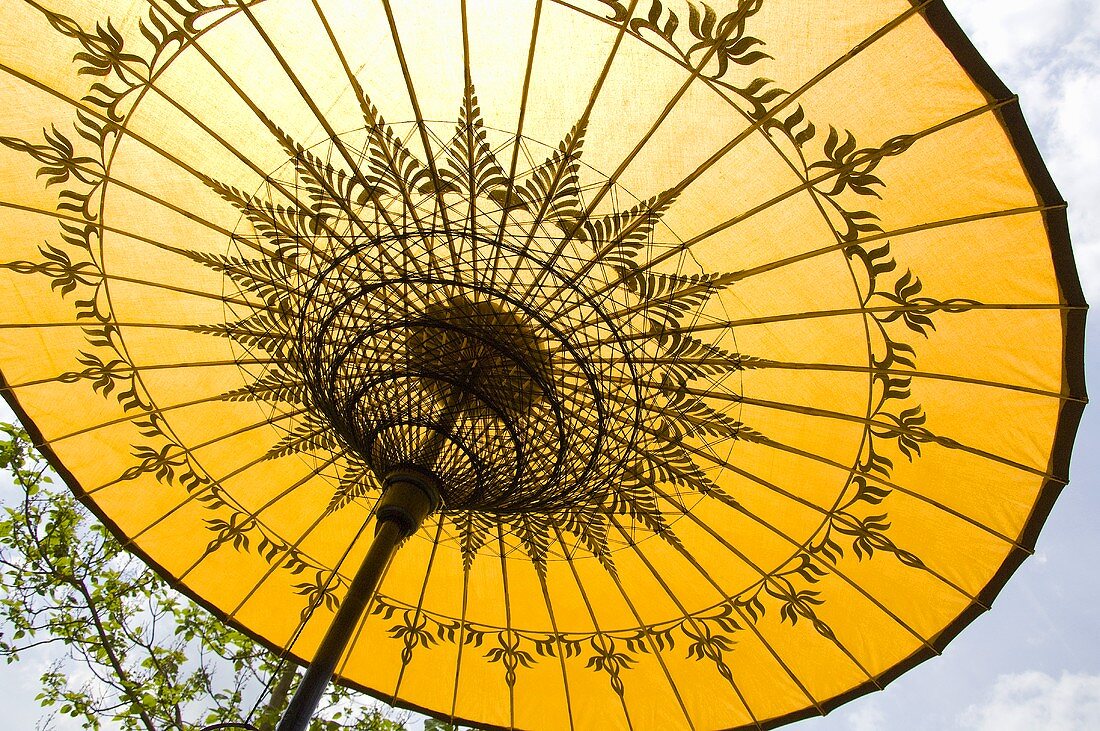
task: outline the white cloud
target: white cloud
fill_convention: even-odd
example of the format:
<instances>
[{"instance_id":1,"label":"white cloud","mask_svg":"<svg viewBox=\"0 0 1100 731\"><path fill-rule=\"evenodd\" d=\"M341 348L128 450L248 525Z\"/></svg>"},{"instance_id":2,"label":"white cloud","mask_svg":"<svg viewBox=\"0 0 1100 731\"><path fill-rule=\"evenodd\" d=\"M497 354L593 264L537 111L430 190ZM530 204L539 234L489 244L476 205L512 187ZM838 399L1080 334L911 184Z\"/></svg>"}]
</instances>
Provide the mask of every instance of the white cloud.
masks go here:
<instances>
[{"instance_id":1,"label":"white cloud","mask_svg":"<svg viewBox=\"0 0 1100 731\"><path fill-rule=\"evenodd\" d=\"M1022 59L1032 58L1036 52L1049 47L1050 40L1062 37L1076 25L1081 14L1077 0L955 0L949 3L950 9L982 51L983 55L994 67L1001 68L1017 63Z\"/></svg>"},{"instance_id":2,"label":"white cloud","mask_svg":"<svg viewBox=\"0 0 1100 731\"><path fill-rule=\"evenodd\" d=\"M1096 209L1100 198L1100 176L1096 173L1100 160L1100 137L1096 133L1096 126L1100 121L1100 60L1096 68L1071 72L1061 79L1057 96L1053 97L1052 120L1050 131L1048 162L1056 180L1061 184L1063 195L1070 203L1071 232L1074 236L1079 267L1084 278L1086 291L1095 300L1100 292L1100 212Z\"/></svg>"},{"instance_id":3,"label":"white cloud","mask_svg":"<svg viewBox=\"0 0 1100 731\"><path fill-rule=\"evenodd\" d=\"M864 699L857 709L847 715L850 731L885 731L888 727L886 716L876 700Z\"/></svg>"},{"instance_id":4,"label":"white cloud","mask_svg":"<svg viewBox=\"0 0 1100 731\"><path fill-rule=\"evenodd\" d=\"M1070 674L1065 672L1058 680L1042 672L1027 672L1019 674L1000 676L985 702L968 707L957 719L959 728L975 731L1033 731L1037 729L1049 729L1059 731L1090 731L1100 728L1100 675Z\"/></svg>"}]
</instances>

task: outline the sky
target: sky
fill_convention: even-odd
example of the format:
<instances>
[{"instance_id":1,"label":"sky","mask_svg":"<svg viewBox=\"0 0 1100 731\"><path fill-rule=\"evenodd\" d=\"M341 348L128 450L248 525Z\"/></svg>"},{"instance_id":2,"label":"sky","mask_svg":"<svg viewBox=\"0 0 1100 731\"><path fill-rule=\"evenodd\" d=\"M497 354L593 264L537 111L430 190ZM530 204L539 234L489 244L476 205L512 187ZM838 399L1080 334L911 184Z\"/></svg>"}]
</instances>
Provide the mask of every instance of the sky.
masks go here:
<instances>
[{"instance_id":1,"label":"sky","mask_svg":"<svg viewBox=\"0 0 1100 731\"><path fill-rule=\"evenodd\" d=\"M1071 468L1071 481L1056 504L1038 540L1036 554L1019 569L987 614L981 616L946 648L946 652L903 675L883 691L864 696L823 717L790 726L799 731L1033 731L1080 731L1100 729L1100 532L1100 449L1100 406L1085 411ZM1069 201L1074 250L1088 301L1100 303L1100 108L1100 3L1095 0L949 0L948 6L1007 85L1020 96L1025 115L1064 198ZM0 666L0 701L6 728L32 728L41 711L33 699L47 658L32 656L17 666ZM1092 316L1086 336L1087 356L1100 348L1100 318ZM1100 368L1088 372L1089 393L1100 394ZM0 420L10 420L10 413L0 406Z\"/></svg>"}]
</instances>

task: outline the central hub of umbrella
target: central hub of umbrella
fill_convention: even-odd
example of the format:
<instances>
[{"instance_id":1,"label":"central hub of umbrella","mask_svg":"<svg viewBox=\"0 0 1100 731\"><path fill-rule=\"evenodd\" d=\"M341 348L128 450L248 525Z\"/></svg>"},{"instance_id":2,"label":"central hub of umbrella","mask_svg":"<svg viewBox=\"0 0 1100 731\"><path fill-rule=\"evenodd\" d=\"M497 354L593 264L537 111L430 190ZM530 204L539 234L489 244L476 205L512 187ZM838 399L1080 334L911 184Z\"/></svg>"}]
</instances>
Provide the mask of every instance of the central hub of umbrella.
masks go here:
<instances>
[{"instance_id":1,"label":"central hub of umbrella","mask_svg":"<svg viewBox=\"0 0 1100 731\"><path fill-rule=\"evenodd\" d=\"M431 271L377 269L379 248L405 246L408 242L384 237L347 251L308 278L297 306L292 360L306 387L309 404L327 420L341 443L383 483L393 475L418 475L438 491L443 510L476 510L489 513L542 512L601 501L623 450L608 443L608 409L631 408L620 362L600 363L592 356L609 348L577 346L578 334L553 321L550 304L535 297L521 298L490 278L476 276L470 260L475 250L489 243L462 236L459 263L435 261ZM439 232L432 243L446 248L447 234Z\"/></svg>"},{"instance_id":2,"label":"central hub of umbrella","mask_svg":"<svg viewBox=\"0 0 1100 731\"><path fill-rule=\"evenodd\" d=\"M578 129L559 145L544 145L488 129L467 115L431 167L397 141L417 129L367 128L302 149L242 204L243 215L226 258L208 262L227 277L225 334L246 351L237 359L248 382L239 392L278 411L268 421L286 430L271 456L302 455L326 476L338 472L330 512L398 483L419 485L446 515L474 511L505 527L528 525L517 517L569 513L561 524L601 532L596 514L623 513L650 530L666 530L652 483L659 478L710 490L707 476L677 444L690 434L727 438L740 434L740 423L715 412L685 387L699 374L712 378L736 371L741 363L717 342L675 332L703 314L702 306L725 284L717 274L685 272L679 241L665 228L663 241L654 235L669 201L660 196L639 201L581 161ZM492 150L515 148L542 163L509 175ZM350 173L338 163L352 153L367 161ZM581 180L596 181L598 193L586 203ZM399 176L385 160L404 160ZM224 194L237 200L242 194L226 187Z\"/></svg>"}]
</instances>

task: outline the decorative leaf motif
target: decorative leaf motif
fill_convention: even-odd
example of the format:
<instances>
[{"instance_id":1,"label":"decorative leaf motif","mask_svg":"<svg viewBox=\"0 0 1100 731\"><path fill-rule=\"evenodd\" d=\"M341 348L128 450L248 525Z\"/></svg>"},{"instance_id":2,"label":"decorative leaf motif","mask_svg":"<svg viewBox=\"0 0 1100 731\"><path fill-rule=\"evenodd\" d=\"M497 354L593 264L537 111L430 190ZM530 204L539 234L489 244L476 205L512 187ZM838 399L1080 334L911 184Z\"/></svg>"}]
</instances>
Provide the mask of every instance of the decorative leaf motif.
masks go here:
<instances>
[{"instance_id":1,"label":"decorative leaf motif","mask_svg":"<svg viewBox=\"0 0 1100 731\"><path fill-rule=\"evenodd\" d=\"M838 532L853 537L853 549L860 560L871 558L876 550L892 553L903 563L911 567L925 569L925 564L915 555L898 547L884 532L890 527L886 514L873 515L863 518L857 518L844 513L839 513L832 519L832 525Z\"/></svg>"},{"instance_id":2,"label":"decorative leaf motif","mask_svg":"<svg viewBox=\"0 0 1100 731\"><path fill-rule=\"evenodd\" d=\"M625 515L682 552L686 552L686 548L671 529L658 505L653 482L644 475L633 473L628 470L620 487L611 494L605 503L605 509L612 513Z\"/></svg>"},{"instance_id":3,"label":"decorative leaf motif","mask_svg":"<svg viewBox=\"0 0 1100 731\"><path fill-rule=\"evenodd\" d=\"M698 311L712 296L732 283L735 275L714 273L710 274L674 275L645 272L632 273L625 271L623 281L624 285L638 296L643 304L641 310L653 329L659 332L677 327L685 316Z\"/></svg>"},{"instance_id":4,"label":"decorative leaf motif","mask_svg":"<svg viewBox=\"0 0 1100 731\"><path fill-rule=\"evenodd\" d=\"M401 614L402 621L398 624L392 626L387 630L391 637L402 641L404 646L401 654L403 665L411 662L413 651L418 646L429 647L437 643L437 638L426 629L428 621L420 610L407 610Z\"/></svg>"},{"instance_id":5,"label":"decorative leaf motif","mask_svg":"<svg viewBox=\"0 0 1100 731\"><path fill-rule=\"evenodd\" d=\"M659 334L658 343L663 350L664 359L662 361L664 381L674 388L684 386L689 382L697 379L719 377L738 371L766 366L769 362L763 359L731 352L678 330Z\"/></svg>"},{"instance_id":6,"label":"decorative leaf motif","mask_svg":"<svg viewBox=\"0 0 1100 731\"><path fill-rule=\"evenodd\" d=\"M536 221L550 220L563 228L562 222L579 220L583 213L580 195L580 156L587 124L583 120L575 124L553 153L541 164L530 171L525 181L513 185L513 195L509 200L507 190L498 190L490 193L490 197L504 208L523 208L530 211L537 211Z\"/></svg>"},{"instance_id":7,"label":"decorative leaf motif","mask_svg":"<svg viewBox=\"0 0 1100 731\"><path fill-rule=\"evenodd\" d=\"M835 636L830 627L817 617L815 607L823 604L824 600L820 598L820 592L806 589L798 590L788 580L780 578L764 581L764 588L768 595L778 600L780 604L780 615L782 620L788 622L793 626L797 624L799 618L808 619L817 631L825 637L835 640Z\"/></svg>"},{"instance_id":8,"label":"decorative leaf motif","mask_svg":"<svg viewBox=\"0 0 1100 731\"><path fill-rule=\"evenodd\" d=\"M86 50L75 55L74 60L87 64L78 70L81 74L105 77L112 74L120 78L126 78L133 74L135 67L147 78L151 67L142 56L124 51L124 38L109 19L105 26L98 23L94 32L77 31L73 36L82 43ZM71 28L77 25L67 18L65 23L54 24L55 29Z\"/></svg>"},{"instance_id":9,"label":"decorative leaf motif","mask_svg":"<svg viewBox=\"0 0 1100 731\"><path fill-rule=\"evenodd\" d=\"M534 666L535 661L531 654L520 649L521 639L510 632L498 632L497 637L498 645L489 649L483 656L492 663L502 663L506 670L505 679L509 687L514 687L516 680L516 670L521 666L529 669Z\"/></svg>"},{"instance_id":10,"label":"decorative leaf motif","mask_svg":"<svg viewBox=\"0 0 1100 731\"><path fill-rule=\"evenodd\" d=\"M46 276L53 280L50 287L59 291L62 296L67 295L74 291L78 285L98 287L104 280L98 266L91 262L81 262L73 263L68 252L47 243L38 248L44 260L40 262L17 261L0 264L0 268L6 269L22 274L36 274Z\"/></svg>"},{"instance_id":11,"label":"decorative leaf motif","mask_svg":"<svg viewBox=\"0 0 1100 731\"><path fill-rule=\"evenodd\" d=\"M320 234L328 224L326 216L294 207L275 203L246 194L236 188L209 178L203 178L204 183L243 214L260 235L261 239L272 246L269 256L274 259L292 259L298 255L300 246L308 242L310 237Z\"/></svg>"},{"instance_id":12,"label":"decorative leaf motif","mask_svg":"<svg viewBox=\"0 0 1100 731\"><path fill-rule=\"evenodd\" d=\"M698 41L689 48L685 55L689 59L712 51L718 68L708 76L713 79L720 79L726 75L731 63L741 66L748 66L772 57L756 47L765 45L763 41L755 37L745 35L747 19L762 10L764 0L741 0L736 9L719 19L716 12L705 3L701 3L705 12L701 15L695 4L689 3L689 30Z\"/></svg>"},{"instance_id":13,"label":"decorative leaf motif","mask_svg":"<svg viewBox=\"0 0 1100 731\"><path fill-rule=\"evenodd\" d=\"M637 661L628 655L617 650L614 640L604 635L599 635L591 639L588 646L592 653L586 663L586 667L594 671L607 673L613 690L621 697L624 692L624 686L620 676L621 672L630 668Z\"/></svg>"},{"instance_id":14,"label":"decorative leaf motif","mask_svg":"<svg viewBox=\"0 0 1100 731\"><path fill-rule=\"evenodd\" d=\"M224 545L231 544L234 549L247 551L249 547L249 534L256 526L254 518L246 513L233 512L227 521L219 518L205 520L208 529L216 535L208 544L207 553L212 552Z\"/></svg>"},{"instance_id":15,"label":"decorative leaf motif","mask_svg":"<svg viewBox=\"0 0 1100 731\"><path fill-rule=\"evenodd\" d=\"M651 0L648 13L645 17L639 16L632 18L627 26L633 34L641 35L643 31L649 31L670 44L679 25L679 17L670 10L666 16L662 2L658 0Z\"/></svg>"},{"instance_id":16,"label":"decorative leaf motif","mask_svg":"<svg viewBox=\"0 0 1100 731\"><path fill-rule=\"evenodd\" d=\"M105 397L113 394L126 411L135 410L147 411L152 407L140 382L137 371L125 358L115 357L105 361L98 353L82 351L76 360L86 367L82 370L65 372L56 378L60 383L74 383L81 380L88 380L92 382L93 389Z\"/></svg>"},{"instance_id":17,"label":"decorative leaf motif","mask_svg":"<svg viewBox=\"0 0 1100 731\"><path fill-rule=\"evenodd\" d=\"M281 313L269 310L260 310L239 321L206 325L187 326L186 329L192 332L230 338L246 348L259 348L277 360L288 360L293 356L294 340L286 333L289 329L288 324Z\"/></svg>"},{"instance_id":18,"label":"decorative leaf motif","mask_svg":"<svg viewBox=\"0 0 1100 731\"><path fill-rule=\"evenodd\" d=\"M893 293L875 292L876 295L903 308L883 313L874 313L879 322L887 323L901 319L909 329L927 337L929 330L935 330L935 325L929 314L936 312L958 313L967 311L979 303L972 299L956 298L945 300L917 296L923 289L923 283L908 271L895 282Z\"/></svg>"},{"instance_id":19,"label":"decorative leaf motif","mask_svg":"<svg viewBox=\"0 0 1100 731\"><path fill-rule=\"evenodd\" d=\"M896 440L899 449L911 463L915 456L920 456L920 444L941 441L923 426L926 420L922 407L918 404L902 411L897 415L881 412L877 415L879 419L885 419L889 421L889 426L875 424L870 428L873 435L880 438Z\"/></svg>"},{"instance_id":20,"label":"decorative leaf motif","mask_svg":"<svg viewBox=\"0 0 1100 731\"><path fill-rule=\"evenodd\" d=\"M105 174L102 164L98 159L88 156L78 155L72 143L66 135L57 130L56 126L43 130L44 144L33 143L14 137L0 136L0 143L14 151L25 153L44 165L37 170L37 176L46 178L45 185L49 187L69 182L72 178L82 184L94 187L100 185Z\"/></svg>"},{"instance_id":21,"label":"decorative leaf motif","mask_svg":"<svg viewBox=\"0 0 1100 731\"><path fill-rule=\"evenodd\" d=\"M179 252L185 256L215 271L223 274L239 285L246 291L261 298L268 307L277 310L287 309L290 304L287 299L293 281L294 273L288 260L276 257L248 258L188 250Z\"/></svg>"},{"instance_id":22,"label":"decorative leaf motif","mask_svg":"<svg viewBox=\"0 0 1100 731\"><path fill-rule=\"evenodd\" d=\"M739 439L748 441L765 442L763 436L740 421L714 408L699 398L682 391L668 390L664 392L666 403L663 407L657 407L657 411L664 416L668 431L678 439L691 435L702 437L716 437L720 439Z\"/></svg>"},{"instance_id":23,"label":"decorative leaf motif","mask_svg":"<svg viewBox=\"0 0 1100 731\"><path fill-rule=\"evenodd\" d=\"M143 474L152 474L157 480L172 483L178 480L189 492L209 483L208 479L193 467L189 453L177 444L168 441L157 448L146 445L136 445L131 452L137 463L123 472L119 479L124 481L135 479Z\"/></svg>"},{"instance_id":24,"label":"decorative leaf motif","mask_svg":"<svg viewBox=\"0 0 1100 731\"><path fill-rule=\"evenodd\" d=\"M87 31L70 17L43 9L39 9L54 29L60 33L79 42L83 50L74 55L74 61L83 65L79 67L78 74L103 79L92 84L83 101L101 109L111 124L122 122L124 115L122 104L134 96L133 91L146 87L165 50L183 40L183 35L165 25L166 16L157 8L151 6L145 19L139 20L138 29L150 47L151 53L138 53L126 49L126 39L108 18L106 24L98 23L93 31Z\"/></svg>"},{"instance_id":25,"label":"decorative leaf motif","mask_svg":"<svg viewBox=\"0 0 1100 731\"><path fill-rule=\"evenodd\" d=\"M884 185L883 181L872 173L883 159L901 154L909 148L916 139L911 135L903 135L892 138L877 148L858 148L854 133L845 130L843 142L840 133L835 127L830 126L830 131L824 146L825 159L808 166L807 172L812 175L825 176L825 180L815 184L815 188L829 197L835 197L847 190L862 196L882 197L875 189ZM833 187L826 189L818 187L830 182Z\"/></svg>"},{"instance_id":26,"label":"decorative leaf motif","mask_svg":"<svg viewBox=\"0 0 1100 731\"><path fill-rule=\"evenodd\" d=\"M478 552L485 544L488 539L493 526L486 516L474 511L464 511L452 519L459 532L459 541L465 570L469 571Z\"/></svg>"},{"instance_id":27,"label":"decorative leaf motif","mask_svg":"<svg viewBox=\"0 0 1100 731\"><path fill-rule=\"evenodd\" d=\"M551 518L560 525L560 529L577 537L588 551L600 561L601 565L613 575L618 575L607 539L610 522L606 515L597 511L588 511L582 515L575 511L566 511Z\"/></svg>"},{"instance_id":28,"label":"decorative leaf motif","mask_svg":"<svg viewBox=\"0 0 1100 731\"><path fill-rule=\"evenodd\" d=\"M578 228L575 221L563 217L558 225L564 231L578 240L590 242L595 252L595 259L608 266L629 272L639 268L638 255L648 244L654 228L676 198L667 192L645 200L629 209L600 217L585 219Z\"/></svg>"},{"instance_id":29,"label":"decorative leaf motif","mask_svg":"<svg viewBox=\"0 0 1100 731\"><path fill-rule=\"evenodd\" d=\"M268 366L265 374L250 384L224 393L221 398L227 401L255 401L278 402L300 406L306 402L305 386L299 378L282 370L276 363Z\"/></svg>"},{"instance_id":30,"label":"decorative leaf motif","mask_svg":"<svg viewBox=\"0 0 1100 731\"><path fill-rule=\"evenodd\" d=\"M323 606L328 610L334 612L338 607L340 602L335 593L341 587L342 581L334 572L317 570L313 581L298 583L293 586L295 593L307 597L307 603L301 613L301 621L305 622L312 614L315 608Z\"/></svg>"},{"instance_id":31,"label":"decorative leaf motif","mask_svg":"<svg viewBox=\"0 0 1100 731\"><path fill-rule=\"evenodd\" d=\"M326 514L330 514L359 498L366 497L369 493L381 493L381 487L369 466L352 457L341 472L338 486L332 497L326 510Z\"/></svg>"},{"instance_id":32,"label":"decorative leaf motif","mask_svg":"<svg viewBox=\"0 0 1100 731\"><path fill-rule=\"evenodd\" d=\"M717 613L688 619L681 623L680 629L691 641L688 647L688 657L701 661L705 659L713 662L720 675L732 685L734 681L731 669L726 661L725 653L730 652L735 648L737 642L728 636L742 629L741 625L734 617L737 605L727 602L719 607Z\"/></svg>"},{"instance_id":33,"label":"decorative leaf motif","mask_svg":"<svg viewBox=\"0 0 1100 731\"><path fill-rule=\"evenodd\" d=\"M755 48L764 44L760 39L746 35L746 20L762 9L763 0L741 0L735 10L719 18L713 8L705 3L687 2L689 38L685 37L680 17L674 10L666 9L662 0L650 0L647 10L644 2L637 3L641 13L633 17L626 3L621 0L599 0L612 11L607 19L616 24L626 23L628 31L636 36L653 40L655 44L665 47L688 67L700 62L699 56L713 58L717 68L706 74L708 79L717 80L725 76L732 65L746 67L771 57Z\"/></svg>"},{"instance_id":34,"label":"decorative leaf motif","mask_svg":"<svg viewBox=\"0 0 1100 731\"><path fill-rule=\"evenodd\" d=\"M366 99L364 112L367 126L366 169L368 182L372 187L365 191L362 198L357 202L363 203L383 193L395 196L407 197L410 190L419 190L427 186L433 186L430 170L408 149L370 101Z\"/></svg>"},{"instance_id":35,"label":"decorative leaf motif","mask_svg":"<svg viewBox=\"0 0 1100 731\"><path fill-rule=\"evenodd\" d=\"M507 174L500 165L489 144L475 89L472 84L466 88L453 143L445 150L450 167L444 167L439 170L443 193L463 191L471 201L486 195L491 191L498 192L507 186Z\"/></svg>"},{"instance_id":36,"label":"decorative leaf motif","mask_svg":"<svg viewBox=\"0 0 1100 731\"><path fill-rule=\"evenodd\" d=\"M519 538L520 542L540 577L545 580L547 572L547 557L549 553L551 524L549 519L545 516L532 514L518 516L518 518L510 522L509 527L514 534Z\"/></svg>"},{"instance_id":37,"label":"decorative leaf motif","mask_svg":"<svg viewBox=\"0 0 1100 731\"><path fill-rule=\"evenodd\" d=\"M295 426L292 433L284 437L271 447L264 458L269 460L304 452L339 452L342 448L336 439L329 424L320 417L308 413L301 422Z\"/></svg>"},{"instance_id":38,"label":"decorative leaf motif","mask_svg":"<svg viewBox=\"0 0 1100 731\"><path fill-rule=\"evenodd\" d=\"M184 18L184 27L189 34L194 34L200 30L199 25L200 21L209 20L210 16L221 11L238 10L242 7L251 7L265 0L162 0L177 16Z\"/></svg>"},{"instance_id":39,"label":"decorative leaf motif","mask_svg":"<svg viewBox=\"0 0 1100 731\"><path fill-rule=\"evenodd\" d=\"M64 373L56 379L62 383L74 383L81 379L91 380L93 389L105 396L111 394L119 382L127 383L133 378L134 370L130 364L119 358L115 358L109 361L102 360L98 354L82 351L76 360L87 367L83 370Z\"/></svg>"},{"instance_id":40,"label":"decorative leaf motif","mask_svg":"<svg viewBox=\"0 0 1100 731\"><path fill-rule=\"evenodd\" d=\"M720 662L723 658L724 653L730 651L734 648L734 642L727 637L713 634L705 624L700 624L698 633L689 627L685 627L684 632L692 641L688 648L688 657L698 660L708 659L715 662Z\"/></svg>"}]
</instances>

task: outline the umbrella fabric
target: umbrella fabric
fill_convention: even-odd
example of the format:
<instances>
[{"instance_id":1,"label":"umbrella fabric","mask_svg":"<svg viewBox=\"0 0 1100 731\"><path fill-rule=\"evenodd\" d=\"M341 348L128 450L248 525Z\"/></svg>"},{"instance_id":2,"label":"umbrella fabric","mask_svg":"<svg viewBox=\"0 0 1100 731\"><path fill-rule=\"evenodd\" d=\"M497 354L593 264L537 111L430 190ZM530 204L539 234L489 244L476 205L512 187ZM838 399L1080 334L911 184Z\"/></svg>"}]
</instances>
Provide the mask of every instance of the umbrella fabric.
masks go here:
<instances>
[{"instance_id":1,"label":"umbrella fabric","mask_svg":"<svg viewBox=\"0 0 1100 731\"><path fill-rule=\"evenodd\" d=\"M1083 301L1070 252L1064 208L1011 95L982 62L940 2L699 0L11 0L0 5L0 341L5 394L68 484L123 541L181 590L272 648L308 662L369 543L371 512L385 471L414 464L438 476L445 505L396 554L338 670L342 682L402 706L481 726L535 728L761 727L824 712L935 654L988 605L1028 552L1067 475L1070 445L1083 402Z\"/></svg>"}]
</instances>

